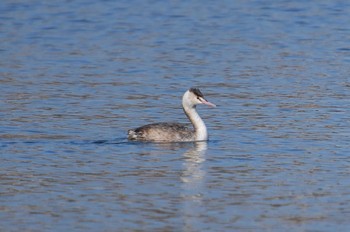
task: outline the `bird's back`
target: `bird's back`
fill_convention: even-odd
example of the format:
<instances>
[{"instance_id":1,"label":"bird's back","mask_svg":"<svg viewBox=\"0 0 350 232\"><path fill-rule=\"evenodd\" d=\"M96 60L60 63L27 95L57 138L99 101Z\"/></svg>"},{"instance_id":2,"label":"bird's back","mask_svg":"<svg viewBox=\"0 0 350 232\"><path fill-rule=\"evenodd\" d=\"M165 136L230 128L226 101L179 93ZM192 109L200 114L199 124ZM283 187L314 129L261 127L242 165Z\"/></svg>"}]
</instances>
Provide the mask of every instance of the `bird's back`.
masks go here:
<instances>
[{"instance_id":1,"label":"bird's back","mask_svg":"<svg viewBox=\"0 0 350 232\"><path fill-rule=\"evenodd\" d=\"M187 127L186 124L174 123L153 123L155 124L150 124L128 131L128 140L149 141L165 141L163 142L172 141L193 141L195 136L194 131Z\"/></svg>"}]
</instances>

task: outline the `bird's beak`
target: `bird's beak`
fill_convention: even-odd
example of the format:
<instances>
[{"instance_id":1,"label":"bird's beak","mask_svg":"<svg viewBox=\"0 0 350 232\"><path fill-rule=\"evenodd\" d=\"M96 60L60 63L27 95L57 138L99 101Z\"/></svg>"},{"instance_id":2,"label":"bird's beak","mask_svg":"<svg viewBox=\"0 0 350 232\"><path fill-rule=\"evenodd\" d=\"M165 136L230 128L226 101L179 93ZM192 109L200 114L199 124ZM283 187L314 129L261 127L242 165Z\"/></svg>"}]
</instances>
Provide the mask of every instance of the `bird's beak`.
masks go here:
<instances>
[{"instance_id":1,"label":"bird's beak","mask_svg":"<svg viewBox=\"0 0 350 232\"><path fill-rule=\"evenodd\" d=\"M210 102L203 98L200 98L201 103L202 103L211 107L216 107L216 105Z\"/></svg>"}]
</instances>

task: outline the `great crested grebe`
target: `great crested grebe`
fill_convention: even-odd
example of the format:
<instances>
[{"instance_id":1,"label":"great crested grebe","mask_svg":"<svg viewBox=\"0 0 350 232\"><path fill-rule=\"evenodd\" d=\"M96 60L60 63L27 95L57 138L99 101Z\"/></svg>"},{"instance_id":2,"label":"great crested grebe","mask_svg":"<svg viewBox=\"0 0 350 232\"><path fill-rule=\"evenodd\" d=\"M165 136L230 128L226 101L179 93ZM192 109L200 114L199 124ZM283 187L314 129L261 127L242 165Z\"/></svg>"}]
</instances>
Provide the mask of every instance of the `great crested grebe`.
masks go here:
<instances>
[{"instance_id":1,"label":"great crested grebe","mask_svg":"<svg viewBox=\"0 0 350 232\"><path fill-rule=\"evenodd\" d=\"M182 98L182 106L185 113L193 125L193 129L187 127L183 124L179 123L157 123L145 125L135 129L128 130L128 139L131 140L141 141L168 142L196 141L204 141L208 140L208 135L206 125L200 117L196 110L196 105L200 104L204 104L212 107L216 107L216 105L206 100L201 92L198 88L191 88L186 91Z\"/></svg>"}]
</instances>

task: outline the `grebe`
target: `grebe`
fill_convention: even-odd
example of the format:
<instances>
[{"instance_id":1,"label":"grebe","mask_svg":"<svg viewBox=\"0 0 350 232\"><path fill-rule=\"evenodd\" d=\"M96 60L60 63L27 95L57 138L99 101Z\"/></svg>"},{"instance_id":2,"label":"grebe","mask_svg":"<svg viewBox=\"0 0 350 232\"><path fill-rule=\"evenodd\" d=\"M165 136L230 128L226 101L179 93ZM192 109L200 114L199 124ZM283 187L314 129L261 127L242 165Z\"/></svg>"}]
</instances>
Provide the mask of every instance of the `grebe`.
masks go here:
<instances>
[{"instance_id":1,"label":"grebe","mask_svg":"<svg viewBox=\"0 0 350 232\"><path fill-rule=\"evenodd\" d=\"M191 129L180 123L159 123L149 124L132 130L128 130L128 140L163 142L171 142L194 141L204 141L208 140L208 135L206 126L203 121L198 114L196 110L196 105L200 104L204 104L212 107L216 107L216 105L206 100L201 92L198 88L191 88L186 91L182 98L182 106L185 113L188 118L191 122L194 129Z\"/></svg>"}]
</instances>

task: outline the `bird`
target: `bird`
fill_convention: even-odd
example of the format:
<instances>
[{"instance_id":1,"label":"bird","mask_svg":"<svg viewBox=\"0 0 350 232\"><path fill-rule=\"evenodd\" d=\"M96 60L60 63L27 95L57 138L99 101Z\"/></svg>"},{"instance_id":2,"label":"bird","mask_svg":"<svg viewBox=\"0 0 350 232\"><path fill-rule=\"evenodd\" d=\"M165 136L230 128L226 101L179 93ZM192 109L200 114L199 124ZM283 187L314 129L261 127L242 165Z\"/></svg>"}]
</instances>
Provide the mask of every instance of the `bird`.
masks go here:
<instances>
[{"instance_id":1,"label":"bird","mask_svg":"<svg viewBox=\"0 0 350 232\"><path fill-rule=\"evenodd\" d=\"M192 87L185 92L182 98L182 107L185 114L192 124L193 128L187 127L186 124L180 123L170 123L166 122L156 123L146 125L133 129L128 130L128 140L134 141L155 142L183 142L208 141L208 135L207 128L204 122L199 115L196 110L196 106L202 104L212 107L216 107L216 105L206 100L200 89Z\"/></svg>"}]
</instances>

